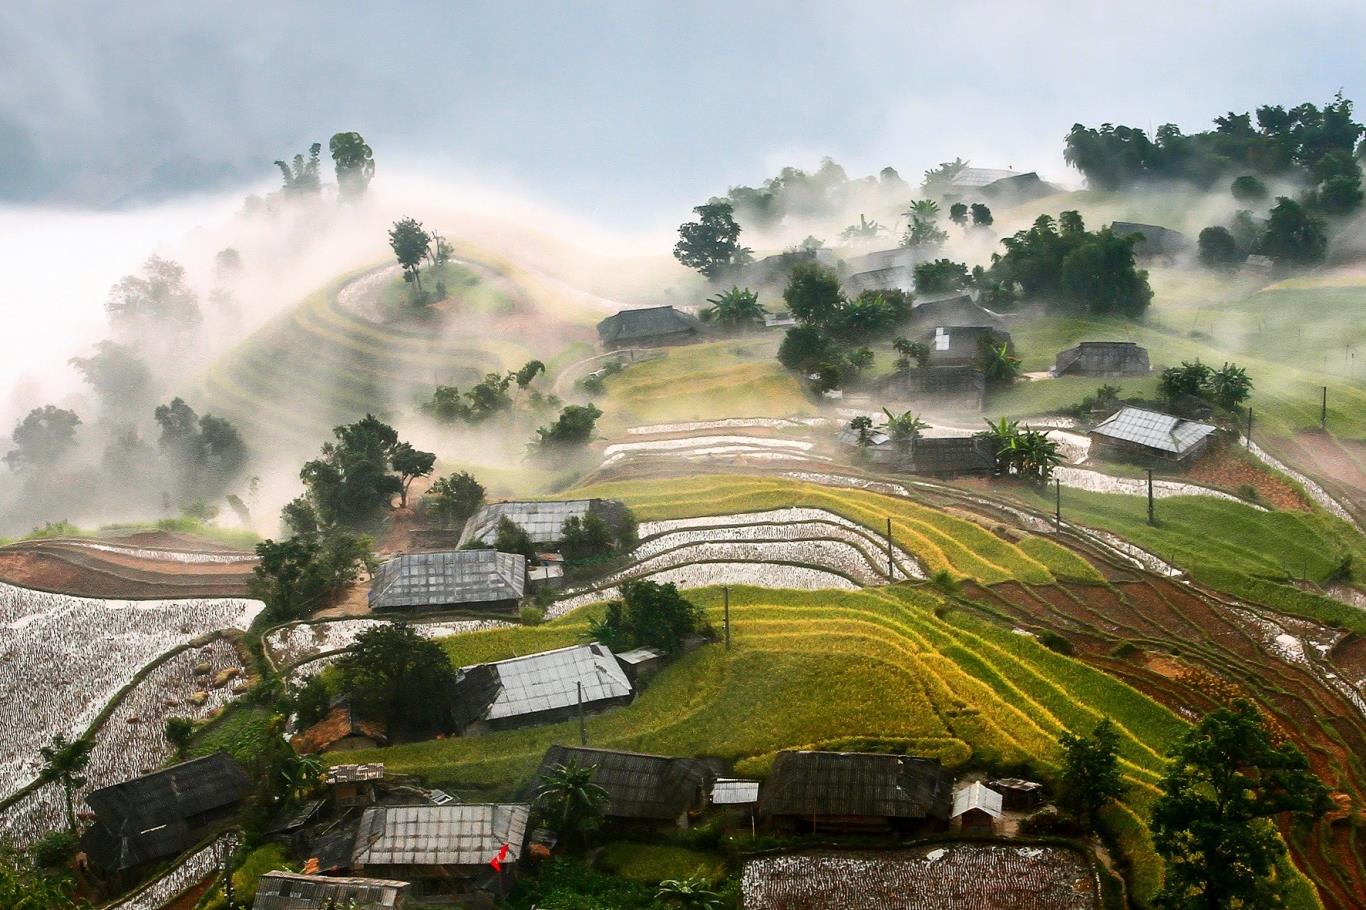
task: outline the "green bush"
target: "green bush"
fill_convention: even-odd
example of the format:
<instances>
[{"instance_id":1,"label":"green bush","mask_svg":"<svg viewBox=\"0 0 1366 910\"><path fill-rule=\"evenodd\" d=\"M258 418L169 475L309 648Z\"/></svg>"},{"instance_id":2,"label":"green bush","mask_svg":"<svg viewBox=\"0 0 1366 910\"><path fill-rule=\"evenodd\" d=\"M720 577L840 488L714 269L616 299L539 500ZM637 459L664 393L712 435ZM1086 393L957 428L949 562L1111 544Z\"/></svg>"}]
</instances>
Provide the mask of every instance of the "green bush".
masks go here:
<instances>
[{"instance_id":1,"label":"green bush","mask_svg":"<svg viewBox=\"0 0 1366 910\"><path fill-rule=\"evenodd\" d=\"M64 866L75 853L78 845L78 840L76 836L66 831L54 831L35 841L31 848L34 860L38 865L47 868Z\"/></svg>"},{"instance_id":2,"label":"green bush","mask_svg":"<svg viewBox=\"0 0 1366 910\"><path fill-rule=\"evenodd\" d=\"M1071 641L1057 632L1050 630L1044 630L1038 635L1039 642L1051 650L1064 655L1070 656L1075 653L1075 647Z\"/></svg>"}]
</instances>

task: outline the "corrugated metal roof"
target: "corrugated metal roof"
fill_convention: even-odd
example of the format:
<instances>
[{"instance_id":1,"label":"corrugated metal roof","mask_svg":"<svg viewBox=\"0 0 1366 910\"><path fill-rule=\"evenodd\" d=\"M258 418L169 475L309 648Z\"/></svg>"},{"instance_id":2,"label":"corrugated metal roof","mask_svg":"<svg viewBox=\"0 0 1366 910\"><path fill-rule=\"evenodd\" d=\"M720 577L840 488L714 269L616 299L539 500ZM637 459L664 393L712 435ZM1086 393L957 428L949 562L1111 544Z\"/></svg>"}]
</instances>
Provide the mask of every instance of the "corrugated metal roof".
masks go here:
<instances>
[{"instance_id":1,"label":"corrugated metal roof","mask_svg":"<svg viewBox=\"0 0 1366 910\"><path fill-rule=\"evenodd\" d=\"M699 809L714 776L706 764L698 760L591 748L555 745L548 750L538 770L538 776L544 776L555 767L575 760L582 767L593 767L593 782L608 792L609 802L606 814L610 817L656 820L674 820L691 809Z\"/></svg>"},{"instance_id":2,"label":"corrugated metal roof","mask_svg":"<svg viewBox=\"0 0 1366 910\"><path fill-rule=\"evenodd\" d=\"M937 760L886 754L807 751L784 751L775 758L772 772L761 790L760 811L766 815L909 818L934 817L945 820L952 808L951 792L952 776Z\"/></svg>"},{"instance_id":3,"label":"corrugated metal roof","mask_svg":"<svg viewBox=\"0 0 1366 910\"><path fill-rule=\"evenodd\" d=\"M593 508L594 499L578 499L555 501L507 501L486 505L468 519L460 540L461 547L475 541L490 545L494 542L501 517L506 517L525 531L534 545L561 541L564 522L571 517L585 518Z\"/></svg>"},{"instance_id":4,"label":"corrugated metal roof","mask_svg":"<svg viewBox=\"0 0 1366 910\"><path fill-rule=\"evenodd\" d=\"M426 553L406 554L385 562L376 573L369 599L371 609L449 605L516 600L522 598L526 577L526 561L524 556L488 550L457 550Z\"/></svg>"},{"instance_id":5,"label":"corrugated metal roof","mask_svg":"<svg viewBox=\"0 0 1366 910\"><path fill-rule=\"evenodd\" d=\"M519 716L573 706L579 702L579 686L582 685L583 705L630 696L634 690L616 658L606 646L593 642L496 662L491 665L497 673L499 689L485 716L492 720Z\"/></svg>"},{"instance_id":6,"label":"corrugated metal roof","mask_svg":"<svg viewBox=\"0 0 1366 910\"><path fill-rule=\"evenodd\" d=\"M488 863L506 842L509 846L509 861L514 862L520 858L531 808L524 804L449 804L442 806L377 806L366 809L359 826L352 864L359 870L367 866L422 865L476 866Z\"/></svg>"},{"instance_id":7,"label":"corrugated metal roof","mask_svg":"<svg viewBox=\"0 0 1366 910\"><path fill-rule=\"evenodd\" d=\"M955 794L952 815L955 818L971 810L979 810L985 812L995 818L1000 818L1003 810L1003 795L979 781L975 781L968 786L958 790Z\"/></svg>"},{"instance_id":8,"label":"corrugated metal roof","mask_svg":"<svg viewBox=\"0 0 1366 910\"><path fill-rule=\"evenodd\" d=\"M662 659L667 653L660 649L651 647L641 647L631 650L617 653L616 657L619 662L631 665L647 662L651 660Z\"/></svg>"},{"instance_id":9,"label":"corrugated metal roof","mask_svg":"<svg viewBox=\"0 0 1366 910\"><path fill-rule=\"evenodd\" d=\"M1132 443L1158 450L1178 454L1184 453L1215 430L1214 426L1158 412L1127 406L1092 428L1092 434Z\"/></svg>"},{"instance_id":10,"label":"corrugated metal roof","mask_svg":"<svg viewBox=\"0 0 1366 910\"><path fill-rule=\"evenodd\" d=\"M1022 175L1022 173L1007 169L996 169L967 167L959 171L950 182L951 186L957 187L972 188L985 186L998 180Z\"/></svg>"},{"instance_id":11,"label":"corrugated metal roof","mask_svg":"<svg viewBox=\"0 0 1366 910\"><path fill-rule=\"evenodd\" d=\"M352 906L375 910L392 910L400 905L409 886L407 882L379 879L303 875L281 871L272 871L264 874L260 879L252 910L320 910Z\"/></svg>"},{"instance_id":12,"label":"corrugated metal roof","mask_svg":"<svg viewBox=\"0 0 1366 910\"><path fill-rule=\"evenodd\" d=\"M333 784L369 781L385 779L385 763L364 763L362 764L344 764L331 767L328 772L328 782Z\"/></svg>"},{"instance_id":13,"label":"corrugated metal roof","mask_svg":"<svg viewBox=\"0 0 1366 910\"><path fill-rule=\"evenodd\" d=\"M887 444L891 441L891 437L883 430L870 428L866 433L867 445L875 447ZM859 446L858 431L846 425L837 436L837 441L848 446Z\"/></svg>"},{"instance_id":14,"label":"corrugated metal roof","mask_svg":"<svg viewBox=\"0 0 1366 910\"><path fill-rule=\"evenodd\" d=\"M757 803L759 794L760 782L756 780L740 779L724 779L718 778L713 785L711 796L711 800L714 805L740 805Z\"/></svg>"}]
</instances>

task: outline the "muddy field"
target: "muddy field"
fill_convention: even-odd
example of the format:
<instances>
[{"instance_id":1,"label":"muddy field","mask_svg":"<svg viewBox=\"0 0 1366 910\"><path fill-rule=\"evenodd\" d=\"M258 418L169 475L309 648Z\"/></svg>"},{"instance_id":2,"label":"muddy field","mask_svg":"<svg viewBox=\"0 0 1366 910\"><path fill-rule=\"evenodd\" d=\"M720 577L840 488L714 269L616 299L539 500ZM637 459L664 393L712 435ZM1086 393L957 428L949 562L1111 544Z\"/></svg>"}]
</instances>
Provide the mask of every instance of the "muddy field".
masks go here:
<instances>
[{"instance_id":1,"label":"muddy field","mask_svg":"<svg viewBox=\"0 0 1366 910\"><path fill-rule=\"evenodd\" d=\"M744 910L1012 910L1095 910L1099 905L1095 876L1087 860L1074 850L1056 847L956 844L887 852L856 851L810 852L763 857L746 862L741 880Z\"/></svg>"},{"instance_id":2,"label":"muddy field","mask_svg":"<svg viewBox=\"0 0 1366 910\"><path fill-rule=\"evenodd\" d=\"M146 532L133 535L95 539L75 538L23 541L0 548L0 581L35 589L96 598L124 598L245 597L255 558L251 553L224 548L201 540L160 532Z\"/></svg>"}]
</instances>

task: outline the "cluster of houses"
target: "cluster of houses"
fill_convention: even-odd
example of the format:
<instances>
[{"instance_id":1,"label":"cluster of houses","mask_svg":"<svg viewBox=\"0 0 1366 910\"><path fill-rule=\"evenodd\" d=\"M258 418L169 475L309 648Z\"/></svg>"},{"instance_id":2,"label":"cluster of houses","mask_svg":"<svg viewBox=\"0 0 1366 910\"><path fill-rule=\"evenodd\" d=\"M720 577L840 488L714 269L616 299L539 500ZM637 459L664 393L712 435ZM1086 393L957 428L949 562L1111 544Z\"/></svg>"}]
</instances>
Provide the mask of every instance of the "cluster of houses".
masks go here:
<instances>
[{"instance_id":1,"label":"cluster of houses","mask_svg":"<svg viewBox=\"0 0 1366 910\"><path fill-rule=\"evenodd\" d=\"M255 900L255 910L316 910L351 905L398 909L407 898L442 896L467 906L488 906L527 861L552 855L557 833L540 824L533 805L540 780L558 768L572 764L591 770L593 782L607 794L602 821L617 831L646 835L684 828L715 812L779 834L868 833L907 838L945 832L1002 834L1002 821L1013 812L1028 813L1041 803L1041 784L1017 779L959 781L935 759L886 754L813 751L781 751L764 781L725 777L712 761L581 746L551 746L516 800L505 803L467 803L386 775L383 764L335 766L329 770L326 796L283 811L268 831L302 861L303 874L274 870L261 878ZM105 876L136 873L198 845L243 808L251 790L245 770L223 753L183 763L90 795L97 819L82 842L92 865Z\"/></svg>"}]
</instances>

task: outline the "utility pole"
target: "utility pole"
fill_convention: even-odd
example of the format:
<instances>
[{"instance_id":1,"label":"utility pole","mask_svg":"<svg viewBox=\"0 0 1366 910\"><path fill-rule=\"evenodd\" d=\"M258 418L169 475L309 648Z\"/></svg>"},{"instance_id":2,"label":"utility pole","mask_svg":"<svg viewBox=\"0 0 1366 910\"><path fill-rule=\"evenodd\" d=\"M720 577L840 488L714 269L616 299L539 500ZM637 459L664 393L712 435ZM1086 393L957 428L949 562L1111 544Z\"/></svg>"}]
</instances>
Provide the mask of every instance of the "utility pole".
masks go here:
<instances>
[{"instance_id":1,"label":"utility pole","mask_svg":"<svg viewBox=\"0 0 1366 910\"><path fill-rule=\"evenodd\" d=\"M1153 482L1153 473L1152 469L1147 469L1147 501L1148 523L1155 526Z\"/></svg>"},{"instance_id":2,"label":"utility pole","mask_svg":"<svg viewBox=\"0 0 1366 910\"><path fill-rule=\"evenodd\" d=\"M1247 415L1247 427L1245 437L1245 447L1250 449L1253 418L1253 408L1249 403Z\"/></svg>"},{"instance_id":3,"label":"utility pole","mask_svg":"<svg viewBox=\"0 0 1366 910\"><path fill-rule=\"evenodd\" d=\"M1321 430L1326 430L1326 406L1328 387L1323 385L1322 390L1321 419L1320 424Z\"/></svg>"},{"instance_id":4,"label":"utility pole","mask_svg":"<svg viewBox=\"0 0 1366 910\"><path fill-rule=\"evenodd\" d=\"M731 640L730 613L729 600L729 587L724 585L723 590L724 603L723 614L723 620L725 639L725 646L726 650L730 650Z\"/></svg>"},{"instance_id":5,"label":"utility pole","mask_svg":"<svg viewBox=\"0 0 1366 910\"><path fill-rule=\"evenodd\" d=\"M1055 523L1056 529L1060 534L1061 526L1061 502L1060 479L1055 478L1055 490L1056 494L1055 509Z\"/></svg>"},{"instance_id":6,"label":"utility pole","mask_svg":"<svg viewBox=\"0 0 1366 910\"><path fill-rule=\"evenodd\" d=\"M583 706L583 685L581 680L577 684L577 706L580 734L581 746L587 746L588 742Z\"/></svg>"},{"instance_id":7,"label":"utility pole","mask_svg":"<svg viewBox=\"0 0 1366 910\"><path fill-rule=\"evenodd\" d=\"M891 517L887 517L886 524L886 537L888 568L888 578L890 582L895 580L894 562L893 557L892 524Z\"/></svg>"}]
</instances>

